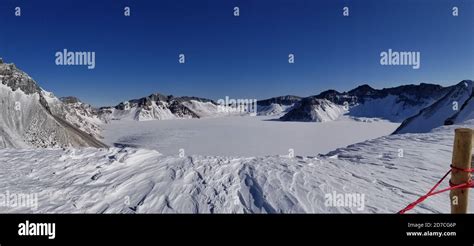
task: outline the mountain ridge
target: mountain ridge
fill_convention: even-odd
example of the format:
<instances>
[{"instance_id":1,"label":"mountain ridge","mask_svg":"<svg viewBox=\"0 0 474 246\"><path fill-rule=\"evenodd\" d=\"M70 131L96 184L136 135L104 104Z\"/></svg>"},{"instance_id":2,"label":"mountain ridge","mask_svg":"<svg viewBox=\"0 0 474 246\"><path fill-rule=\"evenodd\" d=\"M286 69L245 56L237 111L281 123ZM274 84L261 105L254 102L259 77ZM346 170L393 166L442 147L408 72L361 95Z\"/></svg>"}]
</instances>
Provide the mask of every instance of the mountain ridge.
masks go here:
<instances>
[{"instance_id":1,"label":"mountain ridge","mask_svg":"<svg viewBox=\"0 0 474 246\"><path fill-rule=\"evenodd\" d=\"M462 112L468 107L469 102L473 102L472 98L474 94L473 80L464 80L455 85L447 88L451 89L441 98L429 106L421 110L416 114L404 120L400 126L400 127L395 130L394 134L407 133L420 133L427 132L434 128L444 125L454 124L457 115ZM457 106L455 107L454 102Z\"/></svg>"},{"instance_id":2,"label":"mountain ridge","mask_svg":"<svg viewBox=\"0 0 474 246\"><path fill-rule=\"evenodd\" d=\"M434 102L444 95L450 88L432 84L422 83L418 85L412 84L380 89L374 89L366 83L346 92L339 92L336 90L327 90L307 98L321 99L325 99L336 105L343 106L347 111L347 115L355 117L380 118L395 122L401 122L407 118L418 113L418 111ZM304 99L290 111L282 119L286 121L306 121L311 118L310 114L314 113L310 109L315 107L307 104L315 103L318 104L317 100Z\"/></svg>"},{"instance_id":3,"label":"mountain ridge","mask_svg":"<svg viewBox=\"0 0 474 246\"><path fill-rule=\"evenodd\" d=\"M0 125L0 147L26 146L30 145L43 147L60 146L107 147L97 139L101 139L101 125L108 123L112 120L153 120L219 117L242 114L223 111L220 105L213 100L199 97L166 95L156 92L144 97L121 102L115 106L95 108L73 96L57 98L53 93L45 91L27 74L11 63L0 61L0 74L2 101ZM305 121L322 122L335 120L344 115L355 117L379 118L402 123L394 133L417 132L426 132L437 126L457 123L474 117L474 90L472 90L472 80L464 80L457 84L445 87L440 85L426 83L402 85L388 88L376 89L365 83L344 93L331 89L309 97L287 95L274 97L257 101L257 115L278 116L280 121ZM447 113L444 111L455 98L459 105L459 111ZM436 120L430 119L430 114L438 114ZM469 85L470 90L463 90L463 85ZM443 104L442 108L436 107Z\"/></svg>"},{"instance_id":4,"label":"mountain ridge","mask_svg":"<svg viewBox=\"0 0 474 246\"><path fill-rule=\"evenodd\" d=\"M65 121L58 107L62 107L59 100L47 92L40 88L38 84L27 74L19 69L14 64L2 63L0 65L0 96L1 94L0 109L0 147L4 148L17 147L65 147L69 146L84 147L95 147L99 148L107 146L92 136L91 134L77 128L70 122ZM55 105L51 101L56 99L59 103Z\"/></svg>"}]
</instances>

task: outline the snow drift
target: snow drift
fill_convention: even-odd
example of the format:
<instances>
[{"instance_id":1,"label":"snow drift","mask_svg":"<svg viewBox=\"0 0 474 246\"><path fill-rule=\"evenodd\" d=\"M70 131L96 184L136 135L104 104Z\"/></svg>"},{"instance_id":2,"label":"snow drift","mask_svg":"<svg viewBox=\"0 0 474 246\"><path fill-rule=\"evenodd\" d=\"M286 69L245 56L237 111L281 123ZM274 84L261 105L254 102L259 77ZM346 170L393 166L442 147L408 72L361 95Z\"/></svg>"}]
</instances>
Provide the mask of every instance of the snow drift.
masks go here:
<instances>
[{"instance_id":1,"label":"snow drift","mask_svg":"<svg viewBox=\"0 0 474 246\"><path fill-rule=\"evenodd\" d=\"M124 148L96 149L0 149L0 193L38 194L38 207L35 211L24 207L0 207L1 213L22 213L26 212L45 213L362 213L395 213L427 191L448 170L451 159L454 128L462 125L440 127L430 133L392 135L351 145L323 155L290 158L282 156L257 157L177 156L163 156L158 151ZM354 193L366 195L363 209L344 206L327 206L325 195L335 193L339 194ZM415 213L449 213L449 195L444 193L428 199L411 211ZM463 127L474 127L474 121L467 122ZM474 203L474 197L470 196L470 211ZM399 148L404 150L403 158L399 156ZM441 187L448 186L446 181Z\"/></svg>"}]
</instances>

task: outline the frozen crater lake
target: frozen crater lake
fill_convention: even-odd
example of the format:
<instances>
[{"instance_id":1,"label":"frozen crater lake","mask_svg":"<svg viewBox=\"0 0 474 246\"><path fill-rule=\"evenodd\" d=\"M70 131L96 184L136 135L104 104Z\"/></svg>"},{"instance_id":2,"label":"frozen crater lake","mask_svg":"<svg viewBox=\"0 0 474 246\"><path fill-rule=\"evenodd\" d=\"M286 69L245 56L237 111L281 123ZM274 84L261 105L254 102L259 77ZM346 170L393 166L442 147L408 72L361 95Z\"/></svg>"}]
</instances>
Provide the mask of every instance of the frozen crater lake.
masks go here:
<instances>
[{"instance_id":1,"label":"frozen crater lake","mask_svg":"<svg viewBox=\"0 0 474 246\"><path fill-rule=\"evenodd\" d=\"M104 142L111 146L130 146L157 150L166 155L179 155L181 149L187 155L252 156L287 155L293 150L295 155L312 156L352 144L391 134L400 124L381 120L355 120L347 117L343 117L336 121L324 122L285 122L276 120L275 116L234 116L230 117L191 119L184 119L141 121L126 120L114 121L106 125L103 132Z\"/></svg>"}]
</instances>

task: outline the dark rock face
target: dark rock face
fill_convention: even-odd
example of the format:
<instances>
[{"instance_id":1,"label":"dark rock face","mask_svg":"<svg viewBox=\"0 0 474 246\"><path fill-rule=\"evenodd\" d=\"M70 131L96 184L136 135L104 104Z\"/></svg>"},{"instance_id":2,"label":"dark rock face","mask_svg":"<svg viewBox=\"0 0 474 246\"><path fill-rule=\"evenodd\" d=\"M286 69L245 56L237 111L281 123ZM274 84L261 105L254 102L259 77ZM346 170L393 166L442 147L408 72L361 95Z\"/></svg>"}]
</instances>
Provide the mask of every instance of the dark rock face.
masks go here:
<instances>
[{"instance_id":1,"label":"dark rock face","mask_svg":"<svg viewBox=\"0 0 474 246\"><path fill-rule=\"evenodd\" d=\"M6 85L14 90L21 89L26 95L37 93L41 91L39 86L35 82L32 78L22 71L16 68L15 64L10 64L0 63L0 75L2 78L2 84Z\"/></svg>"},{"instance_id":2,"label":"dark rock face","mask_svg":"<svg viewBox=\"0 0 474 246\"><path fill-rule=\"evenodd\" d=\"M403 101L408 104L416 105L420 99L431 98L440 98L451 89L448 87L443 87L439 85L422 83L419 85L405 85L391 88L375 89L366 84L360 86L347 92L339 92L335 90L331 90L325 91L315 96L316 98L325 99L341 105L346 102L350 105L364 102L368 99L384 98L390 95L398 96L400 101Z\"/></svg>"},{"instance_id":3,"label":"dark rock face","mask_svg":"<svg viewBox=\"0 0 474 246\"><path fill-rule=\"evenodd\" d=\"M309 112L313 110L315 106L321 105L321 100L323 99L318 99L314 97L306 97L308 98L304 98L299 102L298 102L296 106L286 114L280 118L280 120L285 121L311 121L311 117Z\"/></svg>"},{"instance_id":4,"label":"dark rock face","mask_svg":"<svg viewBox=\"0 0 474 246\"><path fill-rule=\"evenodd\" d=\"M317 95L313 96L312 97L320 99L326 99L336 104L341 105L348 103L351 105L356 104L358 101L358 97L352 94L348 93L341 93L335 90L327 90Z\"/></svg>"},{"instance_id":5,"label":"dark rock face","mask_svg":"<svg viewBox=\"0 0 474 246\"><path fill-rule=\"evenodd\" d=\"M59 98L59 100L66 104L72 104L81 102L77 97L69 96L67 97L63 97Z\"/></svg>"},{"instance_id":6,"label":"dark rock face","mask_svg":"<svg viewBox=\"0 0 474 246\"><path fill-rule=\"evenodd\" d=\"M393 95L397 95L400 97L400 101L402 101L406 104L411 105L417 105L419 101L425 99L429 98L437 100L443 96L451 90L451 87L443 87L439 85L429 84L423 83L419 85L407 85L386 89L381 90L382 96L386 96L390 94Z\"/></svg>"},{"instance_id":7,"label":"dark rock face","mask_svg":"<svg viewBox=\"0 0 474 246\"><path fill-rule=\"evenodd\" d=\"M279 119L285 121L292 121L315 122L321 122L333 120L337 119L344 112L341 106L337 105L326 99L321 99L314 97L308 97L303 99L293 108L286 114Z\"/></svg>"},{"instance_id":8,"label":"dark rock face","mask_svg":"<svg viewBox=\"0 0 474 246\"><path fill-rule=\"evenodd\" d=\"M171 103L169 107L170 111L175 115L179 117L191 116L193 118L200 118L200 117L188 108L181 103L183 102L177 101L171 101Z\"/></svg>"},{"instance_id":9,"label":"dark rock face","mask_svg":"<svg viewBox=\"0 0 474 246\"><path fill-rule=\"evenodd\" d=\"M287 95L285 96L275 97L263 100L261 100L257 101L257 105L260 106L268 106L272 104L288 105L292 105L300 101L303 98L296 96L291 95Z\"/></svg>"},{"instance_id":10,"label":"dark rock face","mask_svg":"<svg viewBox=\"0 0 474 246\"><path fill-rule=\"evenodd\" d=\"M126 102L120 102L117 106L113 107L120 110L125 110L127 106L132 107L142 107L146 108L151 106L153 102L157 103L159 106L160 102L164 102L170 105L175 104L179 104L184 102L188 102L192 100L198 101L201 102L211 102L217 105L215 102L209 99L202 98L196 97L186 97L188 96L180 97L175 97L171 95L164 95L159 93L155 93L145 97L137 99L133 99ZM177 108L176 105L175 108Z\"/></svg>"},{"instance_id":11,"label":"dark rock face","mask_svg":"<svg viewBox=\"0 0 474 246\"><path fill-rule=\"evenodd\" d=\"M41 88L37 84L31 77L24 72L19 69L13 64L1 63L0 66L0 77L3 84L9 87L14 91L19 89L25 93L25 94L29 95L37 93L40 97L39 100L41 104L46 110L50 112L50 108L46 100L43 96L41 92Z\"/></svg>"}]
</instances>

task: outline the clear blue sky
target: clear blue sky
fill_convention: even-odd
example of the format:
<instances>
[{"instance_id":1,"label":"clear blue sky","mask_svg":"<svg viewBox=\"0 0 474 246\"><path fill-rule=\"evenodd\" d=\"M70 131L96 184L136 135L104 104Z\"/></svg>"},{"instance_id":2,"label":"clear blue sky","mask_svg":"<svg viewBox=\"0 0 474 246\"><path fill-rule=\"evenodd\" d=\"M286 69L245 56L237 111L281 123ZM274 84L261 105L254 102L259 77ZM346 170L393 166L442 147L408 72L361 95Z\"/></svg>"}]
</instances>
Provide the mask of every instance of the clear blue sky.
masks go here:
<instances>
[{"instance_id":1,"label":"clear blue sky","mask_svg":"<svg viewBox=\"0 0 474 246\"><path fill-rule=\"evenodd\" d=\"M225 97L262 99L274 96L290 94L305 96L316 94L327 89L348 90L365 82L377 88L410 83L428 82L449 85L465 79L474 79L474 0L364 0L351 1L323 0L155 0L99 0L64 1L0 0L0 55L5 61L14 63L29 74L45 89L53 92L58 96L74 95L95 106L114 105L123 100L141 97L157 91L165 94L197 96L216 99ZM380 66L380 52L390 49L402 51L421 51L421 69L415 70L408 66ZM55 66L55 53L65 48L72 51L96 51L96 69L90 70L83 66ZM350 17L342 17L342 6L350 6ZM459 17L453 17L450 10L454 5L460 8ZM15 6L22 6L22 17L13 16ZM131 17L122 16L124 6L131 6ZM178 53L186 54L186 64L178 64ZM241 17L233 17L233 6L240 6ZM295 53L296 64L288 64L288 53Z\"/></svg>"}]
</instances>

